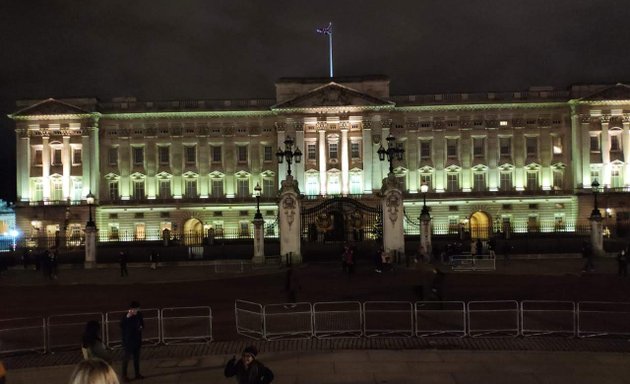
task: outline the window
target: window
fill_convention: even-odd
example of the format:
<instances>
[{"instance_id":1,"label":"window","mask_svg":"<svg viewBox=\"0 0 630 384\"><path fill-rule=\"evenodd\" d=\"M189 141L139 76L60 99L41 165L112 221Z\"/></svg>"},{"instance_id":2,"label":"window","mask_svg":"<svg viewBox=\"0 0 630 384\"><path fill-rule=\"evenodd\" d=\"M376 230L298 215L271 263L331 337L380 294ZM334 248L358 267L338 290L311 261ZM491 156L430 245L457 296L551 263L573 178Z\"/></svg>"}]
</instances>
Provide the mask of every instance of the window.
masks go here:
<instances>
[{"instance_id":1,"label":"window","mask_svg":"<svg viewBox=\"0 0 630 384\"><path fill-rule=\"evenodd\" d=\"M161 179L163 180L159 180L159 197L163 199L166 199L171 197L171 181L168 179Z\"/></svg>"},{"instance_id":2,"label":"window","mask_svg":"<svg viewBox=\"0 0 630 384\"><path fill-rule=\"evenodd\" d=\"M262 195L266 197L273 197L275 193L275 187L274 179L268 178L264 178L263 180L262 191Z\"/></svg>"},{"instance_id":3,"label":"window","mask_svg":"<svg viewBox=\"0 0 630 384\"><path fill-rule=\"evenodd\" d=\"M273 160L273 148L270 146L264 146L263 151L263 161L268 162L274 161Z\"/></svg>"},{"instance_id":4,"label":"window","mask_svg":"<svg viewBox=\"0 0 630 384\"><path fill-rule=\"evenodd\" d=\"M249 223L246 221L243 221L239 222L239 236L249 236Z\"/></svg>"},{"instance_id":5,"label":"window","mask_svg":"<svg viewBox=\"0 0 630 384\"><path fill-rule=\"evenodd\" d=\"M527 226L528 230L528 232L535 232L539 231L538 216L536 215L530 215L528 218Z\"/></svg>"},{"instance_id":6,"label":"window","mask_svg":"<svg viewBox=\"0 0 630 384\"><path fill-rule=\"evenodd\" d=\"M623 186L622 180L621 173L619 168L616 167L611 170L611 183L610 187L613 188L622 188Z\"/></svg>"},{"instance_id":7,"label":"window","mask_svg":"<svg viewBox=\"0 0 630 384\"><path fill-rule=\"evenodd\" d=\"M314 144L307 144L307 159L310 160L317 160L317 154L316 145Z\"/></svg>"},{"instance_id":8,"label":"window","mask_svg":"<svg viewBox=\"0 0 630 384\"><path fill-rule=\"evenodd\" d=\"M144 161L144 148L142 147L134 147L132 148L133 158L133 165L143 165Z\"/></svg>"},{"instance_id":9,"label":"window","mask_svg":"<svg viewBox=\"0 0 630 384\"><path fill-rule=\"evenodd\" d=\"M420 158L423 160L429 160L431 157L431 141L429 140L424 140L420 142Z\"/></svg>"},{"instance_id":10,"label":"window","mask_svg":"<svg viewBox=\"0 0 630 384\"><path fill-rule=\"evenodd\" d=\"M83 190L82 185L82 180L78 178L73 178L72 183L72 200L78 201L82 199L83 192L81 191Z\"/></svg>"},{"instance_id":11,"label":"window","mask_svg":"<svg viewBox=\"0 0 630 384\"><path fill-rule=\"evenodd\" d=\"M313 176L309 176L306 181L306 194L309 195L318 195L319 193L319 185L317 177Z\"/></svg>"},{"instance_id":12,"label":"window","mask_svg":"<svg viewBox=\"0 0 630 384\"><path fill-rule=\"evenodd\" d=\"M455 192L459 191L459 175L456 173L450 173L448 174L447 175L447 192Z\"/></svg>"},{"instance_id":13,"label":"window","mask_svg":"<svg viewBox=\"0 0 630 384\"><path fill-rule=\"evenodd\" d=\"M458 154L458 139L447 139L447 157L450 158L457 158Z\"/></svg>"},{"instance_id":14,"label":"window","mask_svg":"<svg viewBox=\"0 0 630 384\"><path fill-rule=\"evenodd\" d=\"M599 135L592 135L594 136L590 136L590 151L593 152L599 152L600 150L600 144Z\"/></svg>"},{"instance_id":15,"label":"window","mask_svg":"<svg viewBox=\"0 0 630 384\"><path fill-rule=\"evenodd\" d=\"M217 146L212 146L211 148L212 158L212 162L214 163L218 163L222 162L222 154L221 147Z\"/></svg>"},{"instance_id":16,"label":"window","mask_svg":"<svg viewBox=\"0 0 630 384\"><path fill-rule=\"evenodd\" d=\"M526 188L529 190L535 190L539 188L538 177L538 171L528 171L527 174L527 179Z\"/></svg>"},{"instance_id":17,"label":"window","mask_svg":"<svg viewBox=\"0 0 630 384\"><path fill-rule=\"evenodd\" d=\"M42 150L40 149L35 149L34 151L33 160L33 164L36 165L42 165Z\"/></svg>"},{"instance_id":18,"label":"window","mask_svg":"<svg viewBox=\"0 0 630 384\"><path fill-rule=\"evenodd\" d=\"M134 235L134 239L137 240L145 240L146 238L146 227L144 223L136 223L135 226Z\"/></svg>"},{"instance_id":19,"label":"window","mask_svg":"<svg viewBox=\"0 0 630 384\"><path fill-rule=\"evenodd\" d=\"M119 224L117 223L109 223L108 225L109 227L108 236L110 240L118 240L119 238Z\"/></svg>"},{"instance_id":20,"label":"window","mask_svg":"<svg viewBox=\"0 0 630 384\"><path fill-rule=\"evenodd\" d=\"M61 149L55 148L53 148L52 151L52 165L61 165L62 163L62 153Z\"/></svg>"},{"instance_id":21,"label":"window","mask_svg":"<svg viewBox=\"0 0 630 384\"><path fill-rule=\"evenodd\" d=\"M237 161L240 163L246 163L248 160L248 155L247 146L238 146L237 149Z\"/></svg>"},{"instance_id":22,"label":"window","mask_svg":"<svg viewBox=\"0 0 630 384\"><path fill-rule=\"evenodd\" d=\"M250 196L249 189L249 179L238 179L237 182L237 196L240 197L248 197Z\"/></svg>"},{"instance_id":23,"label":"window","mask_svg":"<svg viewBox=\"0 0 630 384\"><path fill-rule=\"evenodd\" d=\"M599 182L600 179L601 181L600 174L600 173L598 169L592 169L591 172L591 183L596 180Z\"/></svg>"},{"instance_id":24,"label":"window","mask_svg":"<svg viewBox=\"0 0 630 384\"><path fill-rule=\"evenodd\" d=\"M563 190L564 184L564 178L563 171L557 169L553 171L553 190Z\"/></svg>"},{"instance_id":25,"label":"window","mask_svg":"<svg viewBox=\"0 0 630 384\"><path fill-rule=\"evenodd\" d=\"M420 183L421 185L426 184L428 188L428 190L432 190L433 189L432 184L432 175L430 174L422 174L420 177Z\"/></svg>"},{"instance_id":26,"label":"window","mask_svg":"<svg viewBox=\"0 0 630 384\"><path fill-rule=\"evenodd\" d=\"M510 172L501 172L500 175L500 190L503 191L510 191L513 189L512 182L512 173Z\"/></svg>"},{"instance_id":27,"label":"window","mask_svg":"<svg viewBox=\"0 0 630 384\"><path fill-rule=\"evenodd\" d=\"M360 159L360 144L357 142L352 142L351 145L351 158L354 159Z\"/></svg>"},{"instance_id":28,"label":"window","mask_svg":"<svg viewBox=\"0 0 630 384\"><path fill-rule=\"evenodd\" d=\"M534 157L537 156L538 148L538 141L537 137L526 137L526 156L530 157Z\"/></svg>"},{"instance_id":29,"label":"window","mask_svg":"<svg viewBox=\"0 0 630 384\"><path fill-rule=\"evenodd\" d=\"M54 201L59 201L64 200L63 193L63 185L61 180L56 179L52 181L51 200Z\"/></svg>"},{"instance_id":30,"label":"window","mask_svg":"<svg viewBox=\"0 0 630 384\"><path fill-rule=\"evenodd\" d=\"M43 185L41 181L38 181L34 183L34 189L33 200L36 201L42 201L43 199Z\"/></svg>"},{"instance_id":31,"label":"window","mask_svg":"<svg viewBox=\"0 0 630 384\"><path fill-rule=\"evenodd\" d=\"M220 198L224 196L223 187L223 179L213 179L211 182L211 189L212 197L216 198Z\"/></svg>"},{"instance_id":32,"label":"window","mask_svg":"<svg viewBox=\"0 0 630 384\"><path fill-rule=\"evenodd\" d=\"M473 138L473 156L476 157L484 157L485 153L485 139L483 138Z\"/></svg>"},{"instance_id":33,"label":"window","mask_svg":"<svg viewBox=\"0 0 630 384\"><path fill-rule=\"evenodd\" d=\"M407 191L406 184L406 175L402 174L396 176L396 180L398 184L398 187L403 191Z\"/></svg>"},{"instance_id":34,"label":"window","mask_svg":"<svg viewBox=\"0 0 630 384\"><path fill-rule=\"evenodd\" d=\"M185 196L188 198L193 198L197 197L197 179L190 178L185 180Z\"/></svg>"},{"instance_id":35,"label":"window","mask_svg":"<svg viewBox=\"0 0 630 384\"><path fill-rule=\"evenodd\" d=\"M195 164L196 162L196 146L185 146L185 160L186 164Z\"/></svg>"},{"instance_id":36,"label":"window","mask_svg":"<svg viewBox=\"0 0 630 384\"><path fill-rule=\"evenodd\" d=\"M108 149L108 164L114 166L116 166L118 161L118 149L117 147L113 147Z\"/></svg>"},{"instance_id":37,"label":"window","mask_svg":"<svg viewBox=\"0 0 630 384\"><path fill-rule=\"evenodd\" d=\"M563 148L562 137L560 136L552 136L552 150L554 155L559 155L563 153Z\"/></svg>"},{"instance_id":38,"label":"window","mask_svg":"<svg viewBox=\"0 0 630 384\"><path fill-rule=\"evenodd\" d=\"M73 165L80 165L82 162L82 149L80 148L74 148L72 154L73 152L73 157L72 161Z\"/></svg>"},{"instance_id":39,"label":"window","mask_svg":"<svg viewBox=\"0 0 630 384\"><path fill-rule=\"evenodd\" d=\"M485 173L475 173L474 176L474 183L473 187L475 192L480 192L485 191L486 187L486 180Z\"/></svg>"},{"instance_id":40,"label":"window","mask_svg":"<svg viewBox=\"0 0 630 384\"><path fill-rule=\"evenodd\" d=\"M160 165L168 165L170 161L170 148L167 146L159 146L158 149L158 160Z\"/></svg>"},{"instance_id":41,"label":"window","mask_svg":"<svg viewBox=\"0 0 630 384\"><path fill-rule=\"evenodd\" d=\"M351 174L350 177L350 194L361 194L363 191L361 179L361 175L359 174Z\"/></svg>"},{"instance_id":42,"label":"window","mask_svg":"<svg viewBox=\"0 0 630 384\"><path fill-rule=\"evenodd\" d=\"M610 138L610 151L614 151L616 152L621 150L620 141L620 135L611 135Z\"/></svg>"},{"instance_id":43,"label":"window","mask_svg":"<svg viewBox=\"0 0 630 384\"><path fill-rule=\"evenodd\" d=\"M117 180L110 180L108 184L109 195L109 199L112 200L117 200L119 196L119 181Z\"/></svg>"},{"instance_id":44,"label":"window","mask_svg":"<svg viewBox=\"0 0 630 384\"><path fill-rule=\"evenodd\" d=\"M330 143L329 146L329 159L338 159L338 144L336 143Z\"/></svg>"},{"instance_id":45,"label":"window","mask_svg":"<svg viewBox=\"0 0 630 384\"><path fill-rule=\"evenodd\" d=\"M511 154L511 137L500 137L499 140L499 146L500 156L510 156Z\"/></svg>"},{"instance_id":46,"label":"window","mask_svg":"<svg viewBox=\"0 0 630 384\"><path fill-rule=\"evenodd\" d=\"M133 181L133 198L137 200L140 200L145 198L145 184L144 180L137 180Z\"/></svg>"}]
</instances>

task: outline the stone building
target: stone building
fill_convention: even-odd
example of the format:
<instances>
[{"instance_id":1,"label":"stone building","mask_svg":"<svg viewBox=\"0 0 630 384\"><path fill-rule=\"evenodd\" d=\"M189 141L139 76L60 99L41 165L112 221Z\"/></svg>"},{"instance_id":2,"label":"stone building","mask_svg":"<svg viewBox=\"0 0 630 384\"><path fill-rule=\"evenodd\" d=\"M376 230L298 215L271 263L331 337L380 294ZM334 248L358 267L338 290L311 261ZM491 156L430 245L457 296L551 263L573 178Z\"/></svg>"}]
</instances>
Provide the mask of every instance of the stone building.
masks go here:
<instances>
[{"instance_id":1,"label":"stone building","mask_svg":"<svg viewBox=\"0 0 630 384\"><path fill-rule=\"evenodd\" d=\"M286 78L278 80L274 99L230 100L140 101L132 97L101 101L93 98L18 101L19 110L9 116L15 121L17 153L17 226L27 235L62 233L69 237L80 235L88 216L86 197L91 191L96 197L95 215L100 241L162 238L165 228L171 233L199 236L250 237L256 202L252 195L257 184L262 188L261 207L268 237L277 236L277 191L287 171L286 161L279 165L275 153L289 136L304 155L301 162L291 166L306 202L314 203L330 196L347 196L373 206L390 164L379 159L378 150L391 134L404 152L403 160L394 160L392 168L404 192L407 233L414 233L422 204L421 184L428 184L427 203L431 210L433 233L438 234L467 229L476 237L488 237L491 232L572 230L587 218L592 207L591 185L596 179L603 188L602 201L609 221L630 219L626 200L630 185L630 89L627 85L599 86L574 86L567 90L539 87L517 92L454 93L390 96L390 81L385 75L342 78Z\"/></svg>"}]
</instances>

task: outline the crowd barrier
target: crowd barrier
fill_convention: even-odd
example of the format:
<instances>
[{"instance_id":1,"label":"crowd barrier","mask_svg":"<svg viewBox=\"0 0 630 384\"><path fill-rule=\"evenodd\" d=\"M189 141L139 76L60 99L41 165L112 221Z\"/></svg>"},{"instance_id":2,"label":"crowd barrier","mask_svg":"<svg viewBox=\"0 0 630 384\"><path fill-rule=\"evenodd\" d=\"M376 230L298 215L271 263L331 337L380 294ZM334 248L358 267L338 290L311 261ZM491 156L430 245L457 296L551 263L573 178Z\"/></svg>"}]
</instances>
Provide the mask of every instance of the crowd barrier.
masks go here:
<instances>
[{"instance_id":1,"label":"crowd barrier","mask_svg":"<svg viewBox=\"0 0 630 384\"><path fill-rule=\"evenodd\" d=\"M127 311L113 311L105 313L94 312L52 315L46 318L42 317L30 317L6 319L0 319L0 354L5 354L23 352L38 352L43 353L80 348L82 337L87 321L98 321L101 325L101 338L108 347L116 348L121 345L120 320ZM147 344L166 344L184 342L212 342L212 313L210 307L176 307L161 309L141 309L144 319L143 342Z\"/></svg>"},{"instance_id":2,"label":"crowd barrier","mask_svg":"<svg viewBox=\"0 0 630 384\"><path fill-rule=\"evenodd\" d=\"M496 260L494 256L484 255L478 256L467 254L461 255L455 255L451 256L450 261L452 271L492 271L496 270Z\"/></svg>"},{"instance_id":3,"label":"crowd barrier","mask_svg":"<svg viewBox=\"0 0 630 384\"><path fill-rule=\"evenodd\" d=\"M630 333L630 303L620 302L593 302L541 301L528 300L520 302L512 300L486 301L419 301L414 303L397 301L337 302L262 304L239 300L235 304L236 329L239 334L253 339L268 340L308 338L409 337L515 337L547 336L600 337L607 336L627 337Z\"/></svg>"}]
</instances>

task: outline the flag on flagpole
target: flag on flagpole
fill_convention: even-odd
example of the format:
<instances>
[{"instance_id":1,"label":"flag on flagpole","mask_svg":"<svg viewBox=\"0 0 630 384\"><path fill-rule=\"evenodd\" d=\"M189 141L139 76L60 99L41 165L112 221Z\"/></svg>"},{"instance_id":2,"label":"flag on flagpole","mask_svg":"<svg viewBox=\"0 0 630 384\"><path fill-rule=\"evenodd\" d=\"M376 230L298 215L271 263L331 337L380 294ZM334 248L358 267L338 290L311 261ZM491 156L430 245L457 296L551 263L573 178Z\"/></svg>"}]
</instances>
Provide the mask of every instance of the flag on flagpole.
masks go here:
<instances>
[{"instance_id":1,"label":"flag on flagpole","mask_svg":"<svg viewBox=\"0 0 630 384\"><path fill-rule=\"evenodd\" d=\"M317 28L316 31L318 33L329 35L333 34L332 33L332 23L330 22L328 26L323 28Z\"/></svg>"}]
</instances>

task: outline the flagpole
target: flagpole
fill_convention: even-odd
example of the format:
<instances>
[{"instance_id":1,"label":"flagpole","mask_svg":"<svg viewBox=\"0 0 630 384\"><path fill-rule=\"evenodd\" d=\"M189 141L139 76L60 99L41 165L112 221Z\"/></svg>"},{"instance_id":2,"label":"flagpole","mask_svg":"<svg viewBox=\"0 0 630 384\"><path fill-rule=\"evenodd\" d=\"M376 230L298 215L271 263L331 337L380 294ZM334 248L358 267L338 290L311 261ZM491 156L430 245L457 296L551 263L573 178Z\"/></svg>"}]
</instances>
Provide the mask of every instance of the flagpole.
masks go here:
<instances>
[{"instance_id":1,"label":"flagpole","mask_svg":"<svg viewBox=\"0 0 630 384\"><path fill-rule=\"evenodd\" d=\"M333 57L332 38L332 28L329 34L329 52L330 70L330 78L333 78ZM332 27L332 22L331 25Z\"/></svg>"}]
</instances>

